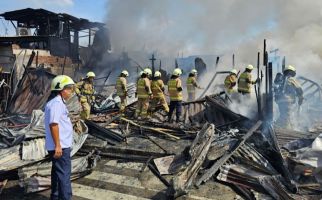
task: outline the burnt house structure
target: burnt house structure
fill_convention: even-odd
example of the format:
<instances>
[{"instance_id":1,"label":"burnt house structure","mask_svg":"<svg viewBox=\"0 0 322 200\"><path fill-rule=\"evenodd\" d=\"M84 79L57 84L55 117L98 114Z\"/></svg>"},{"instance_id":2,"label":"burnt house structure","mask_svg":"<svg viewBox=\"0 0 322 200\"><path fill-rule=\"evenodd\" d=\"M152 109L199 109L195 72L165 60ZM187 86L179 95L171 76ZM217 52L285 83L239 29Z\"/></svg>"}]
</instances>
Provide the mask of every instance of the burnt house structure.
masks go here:
<instances>
[{"instance_id":1,"label":"burnt house structure","mask_svg":"<svg viewBox=\"0 0 322 200\"><path fill-rule=\"evenodd\" d=\"M54 75L65 74L75 78L76 73L81 70L93 70L88 68L93 68L105 52L110 49L110 44L108 34L104 23L92 22L86 19L79 18L63 13L56 13L42 9L37 9L28 8L7 12L0 14L0 18L10 21L16 31L16 35L6 36L0 36L0 67L3 71L0 74L0 82L4 80L4 83L0 84L0 94L5 94L0 96L0 114L7 106L10 100L16 90L20 80L36 68L42 68L46 71Z\"/></svg>"},{"instance_id":2,"label":"burnt house structure","mask_svg":"<svg viewBox=\"0 0 322 200\"><path fill-rule=\"evenodd\" d=\"M12 37L0 37L0 44L3 45L18 44L21 48L40 49L49 50L52 55L62 57L66 56L71 58L74 62L79 60L79 31L87 31L88 35L87 35L90 45L92 42L93 31L104 29L104 24L97 22L90 22L89 20L75 17L64 13L55 13L47 10L26 8L25 9L7 12L0 14L4 19L10 21L16 30L17 35Z\"/></svg>"}]
</instances>

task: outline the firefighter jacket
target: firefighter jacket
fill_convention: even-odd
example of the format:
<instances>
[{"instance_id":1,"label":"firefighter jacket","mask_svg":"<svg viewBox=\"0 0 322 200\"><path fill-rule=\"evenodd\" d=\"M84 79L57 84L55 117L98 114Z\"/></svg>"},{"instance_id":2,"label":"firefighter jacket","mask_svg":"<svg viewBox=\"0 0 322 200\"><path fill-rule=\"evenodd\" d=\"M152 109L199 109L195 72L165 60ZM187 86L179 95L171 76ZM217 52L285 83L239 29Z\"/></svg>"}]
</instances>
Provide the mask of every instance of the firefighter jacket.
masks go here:
<instances>
[{"instance_id":1,"label":"firefighter jacket","mask_svg":"<svg viewBox=\"0 0 322 200\"><path fill-rule=\"evenodd\" d=\"M187 92L190 93L195 93L196 87L199 88L199 86L197 84L196 78L194 77L188 77L186 82L187 88Z\"/></svg>"},{"instance_id":2,"label":"firefighter jacket","mask_svg":"<svg viewBox=\"0 0 322 200\"><path fill-rule=\"evenodd\" d=\"M168 81L168 90L170 98L170 101L182 101L183 97L182 92L182 85L181 81L179 77L175 78L173 78Z\"/></svg>"},{"instance_id":3,"label":"firefighter jacket","mask_svg":"<svg viewBox=\"0 0 322 200\"><path fill-rule=\"evenodd\" d=\"M163 97L164 93L164 84L162 80L160 79L156 80L153 80L151 86L152 91L153 95L153 97Z\"/></svg>"},{"instance_id":4,"label":"firefighter jacket","mask_svg":"<svg viewBox=\"0 0 322 200\"><path fill-rule=\"evenodd\" d=\"M89 82L86 78L85 80L81 81L76 84L75 93L79 96L81 103L87 102L90 103L95 100L95 96L94 95L95 91L94 88L93 83Z\"/></svg>"},{"instance_id":5,"label":"firefighter jacket","mask_svg":"<svg viewBox=\"0 0 322 200\"><path fill-rule=\"evenodd\" d=\"M245 72L247 71L243 72L240 76L238 80L238 91L241 92L247 93L251 93L251 88L252 84L255 84L256 82L257 81L252 81L252 76L250 72Z\"/></svg>"},{"instance_id":6,"label":"firefighter jacket","mask_svg":"<svg viewBox=\"0 0 322 200\"><path fill-rule=\"evenodd\" d=\"M151 81L147 78L140 78L137 83L137 97L140 99L145 99L150 98L148 97L152 95L151 86Z\"/></svg>"},{"instance_id":7,"label":"firefighter jacket","mask_svg":"<svg viewBox=\"0 0 322 200\"><path fill-rule=\"evenodd\" d=\"M235 74L231 74L227 76L226 77L224 83L225 88L228 93L232 93L234 91L233 89L236 84L237 80L237 76Z\"/></svg>"},{"instance_id":8,"label":"firefighter jacket","mask_svg":"<svg viewBox=\"0 0 322 200\"><path fill-rule=\"evenodd\" d=\"M296 81L294 77L286 77L285 82L281 91L280 90L280 94L276 96L276 101L279 102L286 102L292 104L293 104L296 102L296 98L297 96L299 100L299 104L301 104L303 100L303 91L300 84Z\"/></svg>"},{"instance_id":9,"label":"firefighter jacket","mask_svg":"<svg viewBox=\"0 0 322 200\"><path fill-rule=\"evenodd\" d=\"M122 77L118 77L117 82L116 80L116 85L117 95L120 96L127 96L127 82L126 78Z\"/></svg>"}]
</instances>

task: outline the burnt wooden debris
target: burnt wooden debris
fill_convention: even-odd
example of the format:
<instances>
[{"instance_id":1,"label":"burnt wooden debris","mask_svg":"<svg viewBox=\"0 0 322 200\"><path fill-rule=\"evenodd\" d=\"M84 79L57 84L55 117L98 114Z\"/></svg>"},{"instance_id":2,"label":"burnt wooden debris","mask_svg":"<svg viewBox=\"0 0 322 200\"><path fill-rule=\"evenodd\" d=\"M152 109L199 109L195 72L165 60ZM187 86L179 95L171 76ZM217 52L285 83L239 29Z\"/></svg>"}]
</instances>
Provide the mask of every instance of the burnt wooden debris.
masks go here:
<instances>
[{"instance_id":1,"label":"burnt wooden debris","mask_svg":"<svg viewBox=\"0 0 322 200\"><path fill-rule=\"evenodd\" d=\"M136 85L133 81L128 84L128 105L123 113L119 112L117 96L113 85L106 85L106 80L112 76L113 69L97 80L104 80L103 85L99 85L99 93L92 108L92 113L89 119L84 121L79 118L80 106L76 95L66 102L74 126L72 160L72 178L77 199L95 198L95 192L99 194L111 192L116 199L138 198L157 199L211 199L221 195L228 199L321 199L322 195L321 185L322 177L320 160L322 140L321 131L322 114L321 95L322 90L319 83L304 77L299 77L300 83L305 89L307 113L316 120L309 123L310 127L304 130L290 130L274 126L273 105L272 63L268 63L268 55L264 41L265 93L260 89L264 82L258 54L257 73L261 81L256 88L257 96L257 116L247 117L236 112L230 107L235 100L223 91L208 95L216 81L217 77L227 75L230 71L216 71L197 100L183 103L182 121L178 123L167 122L167 114L159 108L153 112L149 110L150 118L146 120L139 120L134 117L137 100L135 96ZM25 28L37 28L34 36L0 37L0 50L9 46L21 49L31 45L35 45L28 55L26 50L15 56L23 56L21 79L15 78L17 71L15 63L9 62L4 67L5 73L0 72L0 199L15 199L15 193L22 193L17 199L30 195L30 199L37 199L42 192L50 188L50 171L51 167L45 147L43 109L49 95L50 82L56 74L74 72L69 66L79 62L80 57L78 35L80 31L88 30L89 36L96 28L98 33L105 30L104 24L93 22L61 13L55 13L41 9L29 9L31 8L0 14L6 20L17 21L19 30ZM49 57L57 61L60 66L50 72L38 63L43 59L41 50L52 52ZM111 47L108 42L95 39L90 50L103 52ZM88 65L95 65L101 53L89 52L96 58L83 61ZM194 62L204 68L205 64L200 57ZM151 60L154 72L156 60L153 53ZM131 59L124 53L124 63ZM74 32L73 41L70 40L70 31ZM220 64L218 55L215 65ZM127 196L116 196L125 192ZM60 26L64 22L69 26ZM99 46L105 42L106 46Z\"/></svg>"}]
</instances>

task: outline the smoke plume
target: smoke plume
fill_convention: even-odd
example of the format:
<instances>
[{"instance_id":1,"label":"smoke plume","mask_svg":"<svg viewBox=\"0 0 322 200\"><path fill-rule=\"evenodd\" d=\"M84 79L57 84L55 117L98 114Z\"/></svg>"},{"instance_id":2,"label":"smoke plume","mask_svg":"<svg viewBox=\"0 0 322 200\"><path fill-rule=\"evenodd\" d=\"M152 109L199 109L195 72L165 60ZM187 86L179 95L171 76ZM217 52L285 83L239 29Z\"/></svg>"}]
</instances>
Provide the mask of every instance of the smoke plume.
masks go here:
<instances>
[{"instance_id":1,"label":"smoke plume","mask_svg":"<svg viewBox=\"0 0 322 200\"><path fill-rule=\"evenodd\" d=\"M205 54L230 55L235 52L237 68L242 68L244 64L249 63L255 64L257 51L262 51L263 38L267 38L268 50L279 48L279 55L285 55L288 64L292 64L298 69L299 73L312 72L305 75L320 79L314 71L321 70L322 40L322 31L321 18L322 2L314 0L304 1L300 0L286 1L274 0L270 1L260 0L248 0L244 1L232 0L225 1L219 0L203 0L199 1L189 0L165 0L161 1L155 0L121 0L109 0L108 5L107 23L110 29L112 45L114 52L127 51L140 51L157 52L161 55L174 57L178 55L178 52L182 52L184 56Z\"/></svg>"}]
</instances>

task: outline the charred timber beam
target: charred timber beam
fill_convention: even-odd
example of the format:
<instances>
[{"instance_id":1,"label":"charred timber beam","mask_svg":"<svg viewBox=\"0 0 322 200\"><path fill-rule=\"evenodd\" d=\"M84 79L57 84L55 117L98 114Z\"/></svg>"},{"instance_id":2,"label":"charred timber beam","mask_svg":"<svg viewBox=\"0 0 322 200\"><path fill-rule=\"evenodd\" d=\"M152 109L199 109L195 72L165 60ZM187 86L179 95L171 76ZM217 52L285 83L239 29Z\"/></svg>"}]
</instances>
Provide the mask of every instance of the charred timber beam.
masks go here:
<instances>
[{"instance_id":1,"label":"charred timber beam","mask_svg":"<svg viewBox=\"0 0 322 200\"><path fill-rule=\"evenodd\" d=\"M259 80L257 84L257 95L258 99L257 97L258 111L258 120L261 120L262 118L262 106L261 85L260 68L260 52L258 52L257 57L257 80Z\"/></svg>"},{"instance_id":2,"label":"charred timber beam","mask_svg":"<svg viewBox=\"0 0 322 200\"><path fill-rule=\"evenodd\" d=\"M114 143L119 143L123 141L125 141L125 137L109 129L104 128L89 120L85 120L86 125L89 127L89 133L95 136L102 137L101 139L103 139L108 141L112 140Z\"/></svg>"},{"instance_id":3,"label":"charred timber beam","mask_svg":"<svg viewBox=\"0 0 322 200\"><path fill-rule=\"evenodd\" d=\"M154 128L145 126L141 126L141 125L134 122L130 120L123 117L119 118L123 121L127 122L134 126L141 127L144 129L152 131L163 134L164 135L168 136L168 138L176 140L178 140L181 138L176 136L175 136L171 134L165 132L157 129L158 128Z\"/></svg>"},{"instance_id":4,"label":"charred timber beam","mask_svg":"<svg viewBox=\"0 0 322 200\"><path fill-rule=\"evenodd\" d=\"M88 145L81 147L80 151L89 152L91 152L93 149L94 148L101 152L102 153L107 153L104 155L114 155L112 154L119 155L123 155L123 157L125 157L133 155L146 158L145 160L146 160L151 157L156 158L160 157L169 156L170 154L163 153L159 152L148 151L140 149L130 148L126 148L114 146L104 147L99 147L95 146L95 147Z\"/></svg>"},{"instance_id":5,"label":"charred timber beam","mask_svg":"<svg viewBox=\"0 0 322 200\"><path fill-rule=\"evenodd\" d=\"M262 125L262 121L259 120L255 125L251 127L251 128L242 138L238 144L234 147L232 151L227 151L225 155L220 158L214 165L203 174L201 178L198 179L196 183L196 186L198 186L203 182L205 182L211 178L226 161L243 145L249 137L251 137L256 130Z\"/></svg>"},{"instance_id":6,"label":"charred timber beam","mask_svg":"<svg viewBox=\"0 0 322 200\"><path fill-rule=\"evenodd\" d=\"M177 176L172 179L172 186L170 191L176 197L186 194L191 186L192 186L203 163L206 158L209 149L214 136L215 130L215 125L206 123L203 127L199 132L193 142L189 150L189 157L191 157L190 161L186 168L181 174Z\"/></svg>"},{"instance_id":7,"label":"charred timber beam","mask_svg":"<svg viewBox=\"0 0 322 200\"><path fill-rule=\"evenodd\" d=\"M269 125L268 128L268 133L270 134L273 148L274 148L274 153L273 151L271 155L274 156L275 167L282 175L285 179L287 184L286 185L288 189L294 193L296 193L298 189L296 184L289 170L288 169L287 165L280 152L281 152L279 147L278 142L274 129L273 129L272 125Z\"/></svg>"},{"instance_id":8,"label":"charred timber beam","mask_svg":"<svg viewBox=\"0 0 322 200\"><path fill-rule=\"evenodd\" d=\"M273 71L272 62L269 62L268 65L267 70L268 74L266 75L268 79L268 94L266 96L266 103L267 121L270 123L274 122L273 121Z\"/></svg>"},{"instance_id":9,"label":"charred timber beam","mask_svg":"<svg viewBox=\"0 0 322 200\"><path fill-rule=\"evenodd\" d=\"M150 141L157 146L166 153L168 153L168 151L158 143L149 136L143 132L142 127L140 127L140 133L146 138Z\"/></svg>"},{"instance_id":10,"label":"charred timber beam","mask_svg":"<svg viewBox=\"0 0 322 200\"><path fill-rule=\"evenodd\" d=\"M148 165L149 168L154 175L159 178L159 179L166 187L170 187L171 185L165 178L161 176L161 175L155 167L149 162Z\"/></svg>"}]
</instances>

